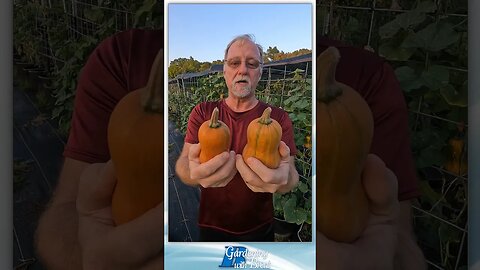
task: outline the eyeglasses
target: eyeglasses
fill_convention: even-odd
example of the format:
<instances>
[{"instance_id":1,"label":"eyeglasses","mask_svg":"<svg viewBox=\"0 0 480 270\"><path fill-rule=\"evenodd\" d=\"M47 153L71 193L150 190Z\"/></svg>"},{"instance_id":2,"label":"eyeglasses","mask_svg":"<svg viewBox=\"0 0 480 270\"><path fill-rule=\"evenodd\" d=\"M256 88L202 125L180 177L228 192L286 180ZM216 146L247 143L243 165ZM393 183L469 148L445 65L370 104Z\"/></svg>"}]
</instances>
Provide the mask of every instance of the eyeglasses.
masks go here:
<instances>
[{"instance_id":1,"label":"eyeglasses","mask_svg":"<svg viewBox=\"0 0 480 270\"><path fill-rule=\"evenodd\" d=\"M235 69L239 68L242 63L243 62L239 59L237 58L234 58L225 60L224 61L230 68ZM259 67L261 63L257 60L252 58L253 59L248 59L246 60L246 64L247 68L251 69L255 69Z\"/></svg>"}]
</instances>

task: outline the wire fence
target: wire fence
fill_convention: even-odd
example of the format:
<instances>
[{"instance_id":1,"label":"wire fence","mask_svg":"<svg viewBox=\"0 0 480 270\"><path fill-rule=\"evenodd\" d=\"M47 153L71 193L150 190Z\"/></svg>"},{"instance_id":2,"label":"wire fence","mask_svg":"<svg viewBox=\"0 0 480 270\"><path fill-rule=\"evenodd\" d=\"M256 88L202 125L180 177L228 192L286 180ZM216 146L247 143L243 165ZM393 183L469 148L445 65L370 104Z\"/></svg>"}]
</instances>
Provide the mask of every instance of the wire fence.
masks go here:
<instances>
[{"instance_id":1,"label":"wire fence","mask_svg":"<svg viewBox=\"0 0 480 270\"><path fill-rule=\"evenodd\" d=\"M258 99L272 105L285 109L289 114L293 122L295 142L297 147L298 153L295 159L300 176L303 182L311 181L312 172L311 155L311 146L312 92L311 81L312 77L311 58L303 62L292 64L281 64L273 66L272 65L264 67L263 72L256 91L256 95ZM169 119L174 119L181 132L185 133L188 116L194 104L205 101L217 100L222 96L227 96L227 89L220 71L199 76L184 74L178 78L169 80Z\"/></svg>"},{"instance_id":2,"label":"wire fence","mask_svg":"<svg viewBox=\"0 0 480 270\"><path fill-rule=\"evenodd\" d=\"M416 95L406 91L407 101L416 100L416 103L409 103L411 131L416 162L419 169L420 186L422 194L418 202L414 206L414 221L416 234L420 245L426 257L430 269L467 269L467 237L468 233L467 220L467 188L468 176L463 172L453 173L440 163L434 161L436 157L432 155L427 163L421 161L415 149L423 139L425 144L436 145L444 150L449 144L444 142L447 135L426 136L427 131L433 130L438 134L446 134L457 126L468 128L465 124L467 120L464 111L453 108L446 113L441 113L437 110L432 110L432 106L437 106L441 101L432 102L430 92ZM342 0L322 0L317 3L317 35L325 35L358 46L382 53L382 26L412 11L416 6L421 5L420 1ZM439 1L430 1L437 9L424 13L434 18L437 22L441 20L449 20L459 32L466 32L467 16L466 1ZM449 61L437 61L436 65L440 65L449 71L450 78L457 78L461 83L466 84L468 72L466 62L461 63ZM393 66L397 67L405 64L431 66L433 57L448 59L449 55L445 53L440 56L426 53L423 62L417 58L404 61L390 61ZM466 46L461 46L462 53L466 54ZM430 153L444 154L440 151L431 151ZM463 150L466 150L466 137L464 143ZM462 116L458 116L458 111L463 111ZM409 27L408 31L414 31L413 27ZM429 40L426 42L436 42L439 40ZM462 104L463 110L466 105Z\"/></svg>"}]
</instances>

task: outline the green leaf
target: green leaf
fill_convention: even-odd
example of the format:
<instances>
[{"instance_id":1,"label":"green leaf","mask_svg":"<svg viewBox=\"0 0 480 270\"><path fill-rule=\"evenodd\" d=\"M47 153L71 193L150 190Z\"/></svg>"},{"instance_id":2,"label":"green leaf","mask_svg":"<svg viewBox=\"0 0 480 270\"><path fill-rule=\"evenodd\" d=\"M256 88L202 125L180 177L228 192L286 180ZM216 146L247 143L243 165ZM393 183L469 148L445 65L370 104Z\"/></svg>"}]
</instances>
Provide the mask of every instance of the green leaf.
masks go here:
<instances>
[{"instance_id":1,"label":"green leaf","mask_svg":"<svg viewBox=\"0 0 480 270\"><path fill-rule=\"evenodd\" d=\"M104 16L104 14L102 10L97 7L93 7L90 9L85 9L84 11L84 15L86 19L92 22L99 23L103 20Z\"/></svg>"},{"instance_id":2,"label":"green leaf","mask_svg":"<svg viewBox=\"0 0 480 270\"><path fill-rule=\"evenodd\" d=\"M393 20L380 27L379 32L382 39L389 38L393 37L401 28L406 30L413 26L417 25L421 23L425 20L426 16L422 13L418 11L413 10L396 16L397 17Z\"/></svg>"},{"instance_id":3,"label":"green leaf","mask_svg":"<svg viewBox=\"0 0 480 270\"><path fill-rule=\"evenodd\" d=\"M395 74L399 81L408 81L412 80L417 79L418 76L415 74L415 70L412 68L408 66L402 66L395 69Z\"/></svg>"},{"instance_id":4,"label":"green leaf","mask_svg":"<svg viewBox=\"0 0 480 270\"><path fill-rule=\"evenodd\" d=\"M296 197L293 196L285 203L284 208L284 216L286 221L292 223L300 224L306 221L307 219L307 213L304 209L300 208L297 208L296 201Z\"/></svg>"},{"instance_id":5,"label":"green leaf","mask_svg":"<svg viewBox=\"0 0 480 270\"><path fill-rule=\"evenodd\" d=\"M390 38L394 36L401 28L396 19L394 20L389 22L379 28L379 34L382 39Z\"/></svg>"},{"instance_id":6,"label":"green leaf","mask_svg":"<svg viewBox=\"0 0 480 270\"><path fill-rule=\"evenodd\" d=\"M433 65L423 72L421 77L425 85L432 90L437 90L445 86L449 83L449 73L448 69L442 66L437 65Z\"/></svg>"},{"instance_id":7,"label":"green leaf","mask_svg":"<svg viewBox=\"0 0 480 270\"><path fill-rule=\"evenodd\" d=\"M398 15L396 19L399 26L404 29L406 30L410 28L411 26L415 26L423 22L426 18L425 14L421 12L413 10L402 14Z\"/></svg>"},{"instance_id":8,"label":"green leaf","mask_svg":"<svg viewBox=\"0 0 480 270\"><path fill-rule=\"evenodd\" d=\"M426 27L416 33L410 33L404 41L401 46L405 48L421 48L430 51L435 52L440 51L446 48L456 42L460 37L459 33L455 31L452 24L445 22L439 22L430 24Z\"/></svg>"},{"instance_id":9,"label":"green leaf","mask_svg":"<svg viewBox=\"0 0 480 270\"><path fill-rule=\"evenodd\" d=\"M54 119L57 119L63 112L63 107L56 107L53 109L52 116L50 116Z\"/></svg>"},{"instance_id":10,"label":"green leaf","mask_svg":"<svg viewBox=\"0 0 480 270\"><path fill-rule=\"evenodd\" d=\"M435 141L431 141L431 144L430 144L426 147L420 151L420 152L416 157L416 164L418 168L423 168L428 167L433 165L440 166L444 163L445 159L442 149L443 145L435 144Z\"/></svg>"},{"instance_id":11,"label":"green leaf","mask_svg":"<svg viewBox=\"0 0 480 270\"><path fill-rule=\"evenodd\" d=\"M395 73L400 83L402 89L406 92L420 88L423 84L413 68L407 66L403 66L396 69Z\"/></svg>"},{"instance_id":12,"label":"green leaf","mask_svg":"<svg viewBox=\"0 0 480 270\"><path fill-rule=\"evenodd\" d=\"M304 109L310 107L309 101L308 100L304 98L305 99L303 99L297 103L296 102L296 107L300 109Z\"/></svg>"},{"instance_id":13,"label":"green leaf","mask_svg":"<svg viewBox=\"0 0 480 270\"><path fill-rule=\"evenodd\" d=\"M295 104L298 100L301 97L293 95L289 97L285 100L284 101L285 104L288 105Z\"/></svg>"},{"instance_id":14,"label":"green leaf","mask_svg":"<svg viewBox=\"0 0 480 270\"><path fill-rule=\"evenodd\" d=\"M283 213L283 209L288 195L284 194L280 194L276 193L273 196L273 201L274 209Z\"/></svg>"},{"instance_id":15,"label":"green leaf","mask_svg":"<svg viewBox=\"0 0 480 270\"><path fill-rule=\"evenodd\" d=\"M410 48L403 48L398 46L398 44L384 43L379 48L379 54L384 57L388 60L393 61L406 61L410 59L410 58L413 54L415 50Z\"/></svg>"},{"instance_id":16,"label":"green leaf","mask_svg":"<svg viewBox=\"0 0 480 270\"><path fill-rule=\"evenodd\" d=\"M443 97L447 103L453 106L463 107L467 107L468 105L468 91L467 84L464 84L458 91L451 85L449 84L444 86L444 87L440 89L440 93Z\"/></svg>"},{"instance_id":17,"label":"green leaf","mask_svg":"<svg viewBox=\"0 0 480 270\"><path fill-rule=\"evenodd\" d=\"M306 193L308 190L308 186L307 184L300 181L299 182L297 187L302 193Z\"/></svg>"},{"instance_id":18,"label":"green leaf","mask_svg":"<svg viewBox=\"0 0 480 270\"><path fill-rule=\"evenodd\" d=\"M418 181L419 185L420 191L422 195L422 200L426 200L427 201L432 205L436 203L442 198L441 194L437 193L436 191L431 188L430 184L426 181Z\"/></svg>"},{"instance_id":19,"label":"green leaf","mask_svg":"<svg viewBox=\"0 0 480 270\"><path fill-rule=\"evenodd\" d=\"M345 26L345 32L357 32L360 26L360 24L358 20L355 17L351 16L350 16L346 25Z\"/></svg>"},{"instance_id":20,"label":"green leaf","mask_svg":"<svg viewBox=\"0 0 480 270\"><path fill-rule=\"evenodd\" d=\"M432 1L422 1L421 3L420 1L415 9L417 11L429 13L435 12L437 8L435 3Z\"/></svg>"},{"instance_id":21,"label":"green leaf","mask_svg":"<svg viewBox=\"0 0 480 270\"><path fill-rule=\"evenodd\" d=\"M156 0L144 0L143 4L136 12L134 16L134 25L138 25L141 19L142 20L143 19L144 20L147 14L152 12L153 8L157 2Z\"/></svg>"},{"instance_id":22,"label":"green leaf","mask_svg":"<svg viewBox=\"0 0 480 270\"><path fill-rule=\"evenodd\" d=\"M458 243L460 240L460 231L456 229L445 223L443 223L439 226L438 230L439 236L442 241L447 242L453 242Z\"/></svg>"}]
</instances>

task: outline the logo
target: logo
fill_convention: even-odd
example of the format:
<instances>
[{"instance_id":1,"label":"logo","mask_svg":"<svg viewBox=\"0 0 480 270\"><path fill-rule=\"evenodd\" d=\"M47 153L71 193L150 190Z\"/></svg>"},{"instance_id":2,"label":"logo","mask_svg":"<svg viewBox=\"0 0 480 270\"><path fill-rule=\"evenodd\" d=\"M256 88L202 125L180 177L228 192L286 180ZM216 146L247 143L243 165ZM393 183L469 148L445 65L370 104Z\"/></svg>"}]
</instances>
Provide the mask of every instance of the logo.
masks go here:
<instances>
[{"instance_id":1,"label":"logo","mask_svg":"<svg viewBox=\"0 0 480 270\"><path fill-rule=\"evenodd\" d=\"M235 268L242 269L253 269L251 268L260 269L270 269L271 263L268 259L268 254L266 251L258 250L250 250L246 247L242 246L225 246L225 251L222 263L219 267Z\"/></svg>"}]
</instances>

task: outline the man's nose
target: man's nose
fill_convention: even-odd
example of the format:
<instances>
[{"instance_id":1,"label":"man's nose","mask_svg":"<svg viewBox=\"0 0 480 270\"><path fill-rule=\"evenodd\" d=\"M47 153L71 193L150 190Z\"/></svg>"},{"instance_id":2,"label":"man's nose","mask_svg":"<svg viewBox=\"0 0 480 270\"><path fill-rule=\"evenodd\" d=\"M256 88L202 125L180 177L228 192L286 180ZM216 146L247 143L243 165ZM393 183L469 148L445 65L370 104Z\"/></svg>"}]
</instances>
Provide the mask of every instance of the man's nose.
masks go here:
<instances>
[{"instance_id":1,"label":"man's nose","mask_svg":"<svg viewBox=\"0 0 480 270\"><path fill-rule=\"evenodd\" d=\"M247 64L246 60L245 62L241 62L238 68L238 73L242 74L246 74L248 70Z\"/></svg>"}]
</instances>

